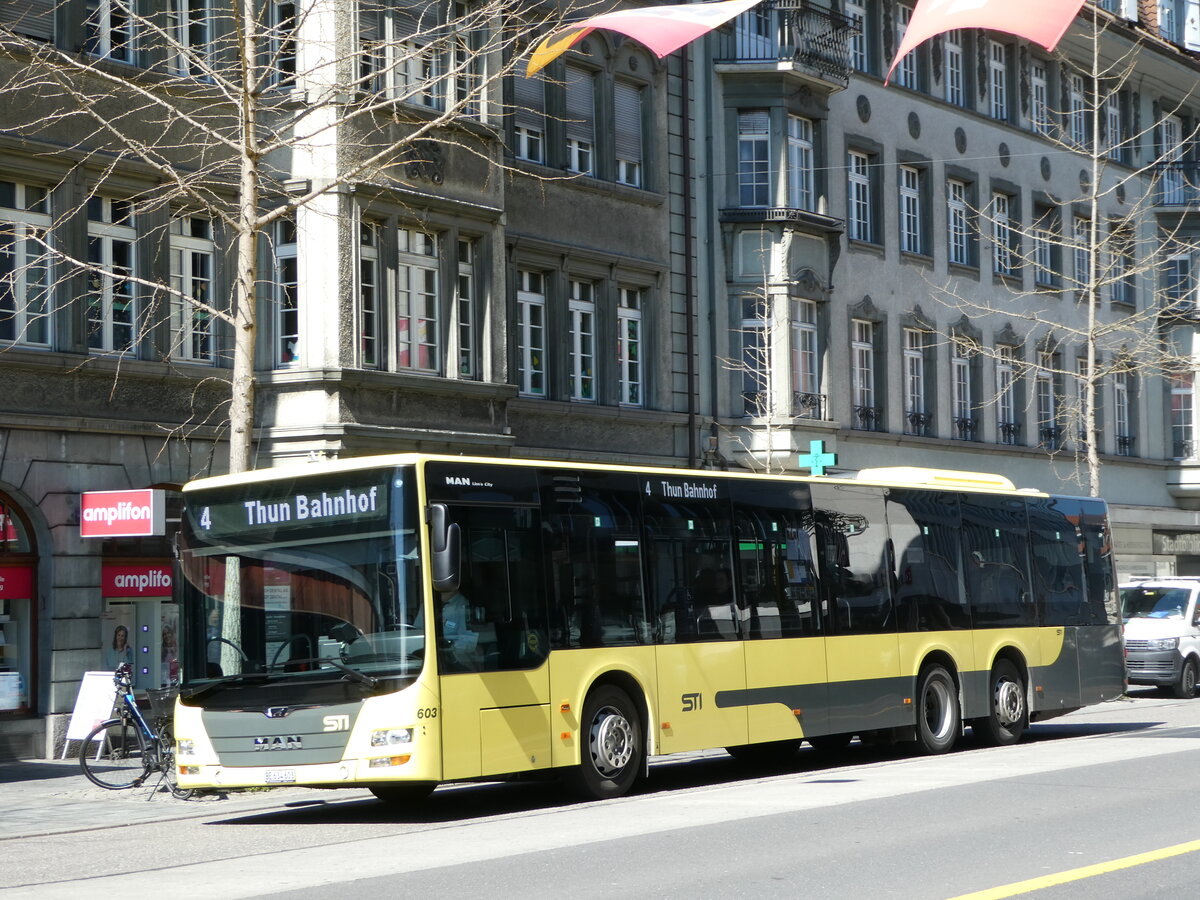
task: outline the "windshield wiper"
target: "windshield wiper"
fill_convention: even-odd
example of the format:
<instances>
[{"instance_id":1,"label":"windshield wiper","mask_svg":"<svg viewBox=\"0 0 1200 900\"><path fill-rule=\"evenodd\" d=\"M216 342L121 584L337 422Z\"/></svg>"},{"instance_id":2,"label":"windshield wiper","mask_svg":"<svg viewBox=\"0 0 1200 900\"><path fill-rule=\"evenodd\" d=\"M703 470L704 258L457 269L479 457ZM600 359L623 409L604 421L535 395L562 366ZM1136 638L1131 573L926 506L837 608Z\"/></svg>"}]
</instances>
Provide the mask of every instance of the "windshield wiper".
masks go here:
<instances>
[{"instance_id":1,"label":"windshield wiper","mask_svg":"<svg viewBox=\"0 0 1200 900\"><path fill-rule=\"evenodd\" d=\"M270 676L265 673L246 673L244 674L226 676L217 681L202 686L187 694L181 693L181 698L185 703L202 697L216 690L236 685L263 683L270 680Z\"/></svg>"},{"instance_id":2,"label":"windshield wiper","mask_svg":"<svg viewBox=\"0 0 1200 900\"><path fill-rule=\"evenodd\" d=\"M328 664L343 672L343 680L364 685L370 689L374 688L379 684L379 680L347 665L339 659L327 657L288 659L283 665L301 665L313 663L320 664Z\"/></svg>"}]
</instances>

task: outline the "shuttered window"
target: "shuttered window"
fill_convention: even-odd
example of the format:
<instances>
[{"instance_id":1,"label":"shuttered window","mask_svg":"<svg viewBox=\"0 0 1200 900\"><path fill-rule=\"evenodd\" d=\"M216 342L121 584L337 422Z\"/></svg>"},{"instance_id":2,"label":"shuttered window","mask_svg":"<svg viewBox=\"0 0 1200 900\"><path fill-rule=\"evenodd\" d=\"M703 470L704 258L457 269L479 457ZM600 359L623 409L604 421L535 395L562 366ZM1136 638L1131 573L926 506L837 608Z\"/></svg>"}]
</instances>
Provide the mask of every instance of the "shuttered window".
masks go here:
<instances>
[{"instance_id":1,"label":"shuttered window","mask_svg":"<svg viewBox=\"0 0 1200 900\"><path fill-rule=\"evenodd\" d=\"M19 3L7 3L0 6L0 21L17 34L45 41L51 41L53 37L54 10L55 0L25 0Z\"/></svg>"},{"instance_id":2,"label":"shuttered window","mask_svg":"<svg viewBox=\"0 0 1200 900\"><path fill-rule=\"evenodd\" d=\"M643 89L617 81L614 86L615 144L617 163L617 181L636 186L642 186L643 146L642 113L643 101Z\"/></svg>"},{"instance_id":3,"label":"shuttered window","mask_svg":"<svg viewBox=\"0 0 1200 900\"><path fill-rule=\"evenodd\" d=\"M522 74L516 74L513 81L514 91L514 142L513 153L518 158L540 163L545 161L545 115L544 82L541 77L529 78Z\"/></svg>"},{"instance_id":4,"label":"shuttered window","mask_svg":"<svg viewBox=\"0 0 1200 900\"><path fill-rule=\"evenodd\" d=\"M591 73L568 66L565 74L566 116L565 127L568 155L568 170L593 175L595 100L594 78Z\"/></svg>"}]
</instances>

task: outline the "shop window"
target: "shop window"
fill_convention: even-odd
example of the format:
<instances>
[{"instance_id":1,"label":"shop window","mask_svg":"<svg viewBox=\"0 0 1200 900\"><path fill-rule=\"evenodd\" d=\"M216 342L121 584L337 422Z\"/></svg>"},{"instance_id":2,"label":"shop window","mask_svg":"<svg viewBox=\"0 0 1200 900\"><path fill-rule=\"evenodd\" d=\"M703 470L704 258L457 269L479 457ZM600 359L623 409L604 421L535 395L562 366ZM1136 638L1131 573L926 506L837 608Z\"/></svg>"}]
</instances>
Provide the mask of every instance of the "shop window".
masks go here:
<instances>
[{"instance_id":1,"label":"shop window","mask_svg":"<svg viewBox=\"0 0 1200 900\"><path fill-rule=\"evenodd\" d=\"M35 633L36 605L33 601L35 589L35 565L27 527L16 509L0 494L0 716L28 713L32 710L33 700L34 647L32 637Z\"/></svg>"},{"instance_id":2,"label":"shop window","mask_svg":"<svg viewBox=\"0 0 1200 900\"><path fill-rule=\"evenodd\" d=\"M99 621L102 669L111 670L124 662L132 666L134 686L140 690L163 687L179 678L178 645L179 614L177 605L171 599L172 568L168 561L141 562L124 560L104 564L102 568L102 590L106 605Z\"/></svg>"}]
</instances>

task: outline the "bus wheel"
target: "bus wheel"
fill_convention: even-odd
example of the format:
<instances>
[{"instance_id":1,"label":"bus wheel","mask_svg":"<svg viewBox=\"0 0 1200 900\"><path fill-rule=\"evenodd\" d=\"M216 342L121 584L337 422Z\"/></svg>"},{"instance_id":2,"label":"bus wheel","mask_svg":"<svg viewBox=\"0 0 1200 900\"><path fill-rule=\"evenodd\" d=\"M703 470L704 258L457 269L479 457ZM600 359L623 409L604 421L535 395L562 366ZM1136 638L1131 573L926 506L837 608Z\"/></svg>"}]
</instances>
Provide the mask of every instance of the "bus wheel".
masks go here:
<instances>
[{"instance_id":1,"label":"bus wheel","mask_svg":"<svg viewBox=\"0 0 1200 900\"><path fill-rule=\"evenodd\" d=\"M740 745L727 747L726 751L738 762L753 766L784 766L793 760L800 746L800 740L782 740L755 744Z\"/></svg>"},{"instance_id":2,"label":"bus wheel","mask_svg":"<svg viewBox=\"0 0 1200 900\"><path fill-rule=\"evenodd\" d=\"M416 805L428 798L437 785L433 782L409 782L402 783L368 786L371 793L378 799L388 805L399 807Z\"/></svg>"},{"instance_id":3,"label":"bus wheel","mask_svg":"<svg viewBox=\"0 0 1200 900\"><path fill-rule=\"evenodd\" d=\"M922 670L918 679L916 732L919 750L925 754L937 754L949 751L953 746L960 730L959 706L956 686L952 678L945 668L939 665L932 665Z\"/></svg>"},{"instance_id":4,"label":"bus wheel","mask_svg":"<svg viewBox=\"0 0 1200 900\"><path fill-rule=\"evenodd\" d=\"M638 778L643 763L644 741L639 719L633 703L625 692L611 685L601 685L589 695L584 705L580 736L582 743L580 765L568 771L566 780L573 791L586 799L602 799L618 797L628 792Z\"/></svg>"},{"instance_id":5,"label":"bus wheel","mask_svg":"<svg viewBox=\"0 0 1200 900\"><path fill-rule=\"evenodd\" d=\"M1008 660L1002 659L997 661L991 673L990 690L990 715L973 721L972 729L983 743L996 746L1015 744L1021 737L1028 723L1028 715L1024 682L1016 666Z\"/></svg>"},{"instance_id":6,"label":"bus wheel","mask_svg":"<svg viewBox=\"0 0 1200 900\"><path fill-rule=\"evenodd\" d=\"M1190 657L1185 660L1179 681L1173 686L1172 693L1176 698L1185 699L1192 699L1195 695L1197 683L1197 667L1195 658Z\"/></svg>"}]
</instances>

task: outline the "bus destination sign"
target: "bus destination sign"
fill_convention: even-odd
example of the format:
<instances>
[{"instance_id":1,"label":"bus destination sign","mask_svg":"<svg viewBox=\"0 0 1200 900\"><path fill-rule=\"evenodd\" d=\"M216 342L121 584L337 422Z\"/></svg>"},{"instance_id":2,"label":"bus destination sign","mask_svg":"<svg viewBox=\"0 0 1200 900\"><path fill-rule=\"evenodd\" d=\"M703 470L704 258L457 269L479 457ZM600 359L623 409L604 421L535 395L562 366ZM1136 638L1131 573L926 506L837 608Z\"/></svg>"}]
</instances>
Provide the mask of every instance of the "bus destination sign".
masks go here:
<instances>
[{"instance_id":1,"label":"bus destination sign","mask_svg":"<svg viewBox=\"0 0 1200 900\"><path fill-rule=\"evenodd\" d=\"M197 494L188 498L189 517L196 532L209 535L245 532L309 530L385 521L387 516L388 490L386 484L332 484L323 479L320 483L297 481L256 484L243 488L215 491L209 496Z\"/></svg>"}]
</instances>

